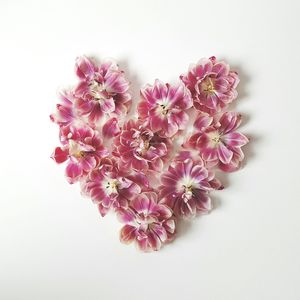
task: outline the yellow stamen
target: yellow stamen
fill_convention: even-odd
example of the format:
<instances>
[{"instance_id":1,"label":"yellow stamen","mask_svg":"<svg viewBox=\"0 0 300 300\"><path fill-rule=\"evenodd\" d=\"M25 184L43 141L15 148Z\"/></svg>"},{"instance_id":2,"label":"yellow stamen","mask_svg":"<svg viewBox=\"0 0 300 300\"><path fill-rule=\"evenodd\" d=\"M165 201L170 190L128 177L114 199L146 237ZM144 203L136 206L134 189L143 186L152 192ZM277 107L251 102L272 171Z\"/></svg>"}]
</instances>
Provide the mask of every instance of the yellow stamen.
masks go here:
<instances>
[{"instance_id":1,"label":"yellow stamen","mask_svg":"<svg viewBox=\"0 0 300 300\"><path fill-rule=\"evenodd\" d=\"M215 92L214 84L211 78L208 77L205 81L204 80L202 84L203 90L203 91L209 94L210 94Z\"/></svg>"}]
</instances>

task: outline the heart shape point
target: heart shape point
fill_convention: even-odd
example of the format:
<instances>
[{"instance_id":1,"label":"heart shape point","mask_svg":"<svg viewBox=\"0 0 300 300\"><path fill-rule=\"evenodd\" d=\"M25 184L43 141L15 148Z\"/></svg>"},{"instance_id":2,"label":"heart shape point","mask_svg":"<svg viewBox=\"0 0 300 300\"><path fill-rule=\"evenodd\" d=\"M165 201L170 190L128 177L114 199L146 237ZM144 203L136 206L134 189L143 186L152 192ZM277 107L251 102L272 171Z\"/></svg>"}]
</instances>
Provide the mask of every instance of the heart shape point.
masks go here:
<instances>
[{"instance_id":1,"label":"heart shape point","mask_svg":"<svg viewBox=\"0 0 300 300\"><path fill-rule=\"evenodd\" d=\"M56 163L66 163L66 176L69 183L80 182L83 193L89 196L98 207L100 214L104 217L108 211L113 211L124 225L120 233L120 240L125 243L133 242L143 251L159 250L163 244L173 240L176 235L176 226L181 219L193 217L200 213L207 213L212 209L210 192L223 189L223 185L215 176L215 170L230 172L237 170L244 157L242 147L249 142L246 136L236 131L241 122L241 115L228 110L228 105L237 98L236 88L239 82L237 72L231 70L228 64L213 57L202 59L196 64L192 65L186 73L179 76L178 84L165 83L157 79L152 85L148 84L141 89L137 111L133 117L128 119L129 112L133 101L126 75L113 60L109 60L98 63L87 57L77 57L75 64L75 72L78 78L78 83L73 89L61 92L60 101L54 114L50 115L51 120L59 126L59 136L61 145L54 150L52 157Z\"/></svg>"}]
</instances>

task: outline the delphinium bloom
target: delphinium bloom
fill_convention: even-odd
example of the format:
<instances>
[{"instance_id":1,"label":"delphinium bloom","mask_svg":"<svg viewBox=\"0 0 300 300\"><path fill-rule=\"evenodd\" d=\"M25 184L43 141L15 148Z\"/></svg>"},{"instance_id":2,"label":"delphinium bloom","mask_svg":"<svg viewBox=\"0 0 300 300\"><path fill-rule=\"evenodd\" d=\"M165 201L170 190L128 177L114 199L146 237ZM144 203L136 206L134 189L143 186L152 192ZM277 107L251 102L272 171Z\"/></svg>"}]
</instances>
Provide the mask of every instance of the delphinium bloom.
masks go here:
<instances>
[{"instance_id":1,"label":"delphinium bloom","mask_svg":"<svg viewBox=\"0 0 300 300\"><path fill-rule=\"evenodd\" d=\"M157 79L153 86L148 85L141 90L142 101L140 103L138 109L140 119L145 120L148 125L153 132L158 132L161 136L172 137L180 130L185 130L189 118L186 111L193 106L193 102L189 90L181 83L175 85L165 84Z\"/></svg>"},{"instance_id":2,"label":"delphinium bloom","mask_svg":"<svg viewBox=\"0 0 300 300\"><path fill-rule=\"evenodd\" d=\"M241 115L234 112L226 112L220 116L219 120L210 119L210 124L206 127L195 126L199 131L190 138L189 142L193 148L198 149L203 159L213 165L218 165L220 169L227 172L236 170L244 157L241 147L248 143L248 138L244 135L236 131L241 122Z\"/></svg>"},{"instance_id":3,"label":"delphinium bloom","mask_svg":"<svg viewBox=\"0 0 300 300\"><path fill-rule=\"evenodd\" d=\"M239 82L238 76L236 72L230 70L229 65L222 61L217 61L215 57L213 56L208 59L201 59L196 65L192 65L189 70L188 73L180 76L181 79L189 90L191 91L195 108L201 111L212 113L218 112L223 109L237 97L237 93L236 88Z\"/></svg>"},{"instance_id":4,"label":"delphinium bloom","mask_svg":"<svg viewBox=\"0 0 300 300\"><path fill-rule=\"evenodd\" d=\"M146 172L148 169L156 171L161 171L163 167L164 162L168 157L170 151L171 143L170 139L161 137L149 128L144 126L141 122L130 120L125 123L120 134L115 138L115 146L116 148L114 154L120 158L120 162L122 167Z\"/></svg>"},{"instance_id":5,"label":"delphinium bloom","mask_svg":"<svg viewBox=\"0 0 300 300\"><path fill-rule=\"evenodd\" d=\"M114 209L121 208L125 208L128 206L128 202L132 200L134 196L135 196L141 192L141 187L135 182L131 180L135 177L119 170L115 159L103 158L99 167L91 171L86 178L86 179L82 186L82 189L85 194L91 197L91 198L98 206L100 212L102 216L105 216L112 206Z\"/></svg>"},{"instance_id":6,"label":"delphinium bloom","mask_svg":"<svg viewBox=\"0 0 300 300\"><path fill-rule=\"evenodd\" d=\"M172 240L175 234L175 220L173 216L172 210L168 207L158 202L158 195L154 192L145 192L138 195L130 202L130 206L126 209L122 209L118 210L118 217L121 222L125 224L120 233L120 240L127 244L135 241L138 247L143 251L155 251L161 248L162 244Z\"/></svg>"},{"instance_id":7,"label":"delphinium bloom","mask_svg":"<svg viewBox=\"0 0 300 300\"><path fill-rule=\"evenodd\" d=\"M108 61L104 62L98 66L93 61L84 56L77 59L75 69L76 73L80 80L80 82L75 90L75 95L80 98L76 103L77 109L84 115L88 115L89 120L92 124L98 121L105 114L109 114L114 113L118 115L126 113L131 103L131 97L128 91L129 89L129 83L125 77L123 71L121 71L116 63L112 61Z\"/></svg>"},{"instance_id":8,"label":"delphinium bloom","mask_svg":"<svg viewBox=\"0 0 300 300\"><path fill-rule=\"evenodd\" d=\"M66 176L69 183L73 183L79 180L98 165L102 157L108 156L108 151L104 147L97 131L95 131L89 127L81 127L67 126L61 128L60 132L62 147L56 147L52 156L52 157L58 164L67 161Z\"/></svg>"},{"instance_id":9,"label":"delphinium bloom","mask_svg":"<svg viewBox=\"0 0 300 300\"><path fill-rule=\"evenodd\" d=\"M177 217L182 217L186 218L193 217L199 212L206 213L210 211L212 207L209 192L216 189L222 189L222 186L219 181L214 178L214 173L206 169L201 159L194 161L183 153L184 161L177 160L174 165L169 166L168 171L161 176L160 196L163 200L161 201L172 209Z\"/></svg>"}]
</instances>

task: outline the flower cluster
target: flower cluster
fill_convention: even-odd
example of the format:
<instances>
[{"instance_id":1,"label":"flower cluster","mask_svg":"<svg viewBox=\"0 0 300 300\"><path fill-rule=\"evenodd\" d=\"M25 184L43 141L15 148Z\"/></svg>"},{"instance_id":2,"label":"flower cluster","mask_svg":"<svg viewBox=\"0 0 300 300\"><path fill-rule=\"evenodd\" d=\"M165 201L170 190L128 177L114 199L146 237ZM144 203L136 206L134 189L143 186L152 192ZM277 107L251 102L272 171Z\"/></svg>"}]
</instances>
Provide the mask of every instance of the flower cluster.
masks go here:
<instances>
[{"instance_id":1,"label":"flower cluster","mask_svg":"<svg viewBox=\"0 0 300 300\"><path fill-rule=\"evenodd\" d=\"M102 217L112 211L124 225L121 229L120 240L125 243L134 243L143 251L159 250L163 244L173 240L176 233L176 226L179 220L193 217L200 213L208 213L212 207L210 192L223 189L222 183L215 177L216 169L229 173L238 169L244 156L241 148L248 142L247 137L236 131L241 122L241 115L227 110L229 105L237 96L236 88L239 81L237 73L230 70L228 64L213 57L200 60L196 65L192 65L186 74L181 75L177 84L164 83L156 79L154 84L143 87L140 92L141 98L136 112L131 113L132 119L128 118L132 100L129 82L117 64L111 60L100 63L86 57L78 57L75 64L75 72L78 78L78 84L73 88L62 92L55 112L50 116L51 120L59 126L59 138L61 145L55 148L52 157L56 163L66 163L65 173L69 183L80 182L82 193L90 198L97 206Z\"/></svg>"}]
</instances>

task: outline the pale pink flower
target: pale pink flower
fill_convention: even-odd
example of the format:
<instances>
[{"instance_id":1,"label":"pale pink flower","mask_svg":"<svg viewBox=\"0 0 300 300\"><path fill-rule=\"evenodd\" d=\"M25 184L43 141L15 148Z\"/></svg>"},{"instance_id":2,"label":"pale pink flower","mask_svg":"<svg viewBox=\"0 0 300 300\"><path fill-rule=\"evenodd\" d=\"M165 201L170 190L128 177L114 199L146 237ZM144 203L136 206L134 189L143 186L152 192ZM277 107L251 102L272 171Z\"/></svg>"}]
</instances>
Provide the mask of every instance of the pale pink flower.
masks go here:
<instances>
[{"instance_id":1,"label":"pale pink flower","mask_svg":"<svg viewBox=\"0 0 300 300\"><path fill-rule=\"evenodd\" d=\"M66 176L69 183L73 183L79 180L98 165L101 158L108 155L108 151L104 147L97 131L95 131L87 126L78 128L73 126L67 126L61 128L60 132L60 136L63 146L55 149L52 157L57 163L61 163L68 161L66 169Z\"/></svg>"},{"instance_id":2,"label":"pale pink flower","mask_svg":"<svg viewBox=\"0 0 300 300\"><path fill-rule=\"evenodd\" d=\"M123 71L121 71L116 63L112 61L108 61L104 62L98 66L88 58L83 56L76 59L75 71L80 80L80 82L75 91L76 96L80 98L76 102L76 106L81 113L88 116L90 123L96 122L105 114L109 114L114 113L118 115L127 112L131 103L131 97L128 91L129 89L129 83L125 77Z\"/></svg>"},{"instance_id":3,"label":"pale pink flower","mask_svg":"<svg viewBox=\"0 0 300 300\"><path fill-rule=\"evenodd\" d=\"M183 152L181 157L184 161L176 161L174 166L170 165L167 172L163 174L161 178L160 195L162 202L172 208L176 216L186 218L195 216L197 212L206 213L212 208L209 192L216 189L221 189L223 188L219 181L214 178L214 173L205 168L202 160L194 161L191 159L187 152Z\"/></svg>"},{"instance_id":4,"label":"pale pink flower","mask_svg":"<svg viewBox=\"0 0 300 300\"><path fill-rule=\"evenodd\" d=\"M173 213L170 208L162 204L158 203L158 198L156 192L145 192L136 196L130 203L129 208L118 210L118 217L121 222L127 224L121 229L120 236L120 240L124 243L130 243L135 241L138 247L143 251L156 251L160 249L162 244L172 240L175 234L175 220L173 216Z\"/></svg>"},{"instance_id":5,"label":"pale pink flower","mask_svg":"<svg viewBox=\"0 0 300 300\"><path fill-rule=\"evenodd\" d=\"M201 59L196 65L192 65L189 70L188 73L180 76L181 79L189 90L191 91L195 108L201 111L212 113L217 112L224 108L237 97L237 93L236 88L239 82L238 76L236 72L230 70L229 65L222 61L217 61L214 56L208 59Z\"/></svg>"},{"instance_id":6,"label":"pale pink flower","mask_svg":"<svg viewBox=\"0 0 300 300\"><path fill-rule=\"evenodd\" d=\"M163 138L158 135L147 128L138 121L129 120L129 121L125 123L121 132L115 139L115 148L114 154L119 157L123 167L135 170L146 172L148 169L160 172L162 170L164 161L168 158L170 150L171 144L170 140L167 138Z\"/></svg>"},{"instance_id":7,"label":"pale pink flower","mask_svg":"<svg viewBox=\"0 0 300 300\"><path fill-rule=\"evenodd\" d=\"M148 123L153 132L158 132L161 136L172 137L180 130L184 130L187 124L189 118L186 110L192 107L193 104L189 90L181 83L175 85L165 84L157 79L153 86L147 85L141 91L142 100L138 108L140 118Z\"/></svg>"},{"instance_id":8,"label":"pale pink flower","mask_svg":"<svg viewBox=\"0 0 300 300\"><path fill-rule=\"evenodd\" d=\"M97 204L100 212L102 216L105 216L112 206L115 210L117 208L127 208L129 202L135 196L141 192L141 187L136 183L128 178L132 178L135 176L130 176L126 177L126 174L119 170L115 160L106 158L102 159L99 168L92 170L88 175L82 187L84 193L90 196L93 201Z\"/></svg>"},{"instance_id":9,"label":"pale pink flower","mask_svg":"<svg viewBox=\"0 0 300 300\"><path fill-rule=\"evenodd\" d=\"M195 134L190 138L189 143L194 147L199 150L203 159L211 164L217 164L219 168L225 171L234 171L239 167L239 163L243 160L244 156L241 147L248 143L248 138L244 135L236 131L241 122L241 115L234 112L227 112L222 115L218 121L215 120L211 125L205 128L201 128L199 132Z\"/></svg>"}]
</instances>

